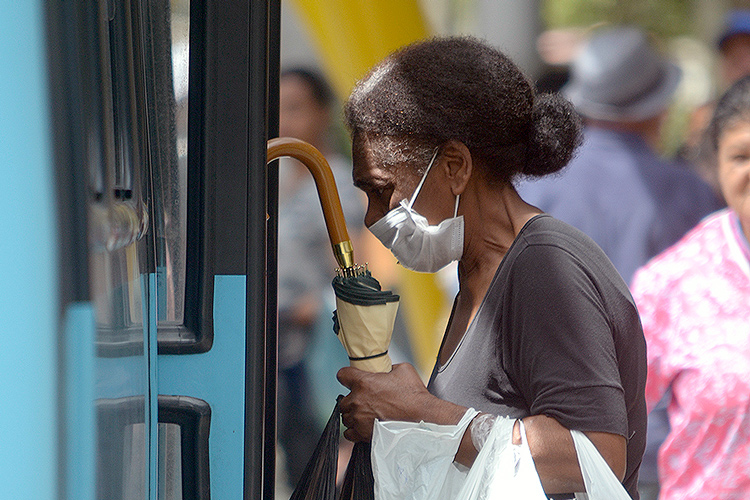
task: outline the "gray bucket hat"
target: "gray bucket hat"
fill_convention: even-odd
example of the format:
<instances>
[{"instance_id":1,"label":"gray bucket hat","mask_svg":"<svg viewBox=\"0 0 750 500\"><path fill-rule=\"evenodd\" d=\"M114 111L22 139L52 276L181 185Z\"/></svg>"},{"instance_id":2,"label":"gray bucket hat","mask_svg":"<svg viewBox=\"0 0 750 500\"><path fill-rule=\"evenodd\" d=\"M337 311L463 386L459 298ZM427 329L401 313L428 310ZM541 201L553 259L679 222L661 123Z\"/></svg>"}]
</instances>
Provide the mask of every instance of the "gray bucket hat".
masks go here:
<instances>
[{"instance_id":1,"label":"gray bucket hat","mask_svg":"<svg viewBox=\"0 0 750 500\"><path fill-rule=\"evenodd\" d=\"M667 108L681 78L680 68L662 56L650 45L644 31L631 27L618 27L597 32L584 45L572 64L570 82L561 90L574 105L580 114L590 118L605 120L634 121L651 118Z\"/></svg>"}]
</instances>

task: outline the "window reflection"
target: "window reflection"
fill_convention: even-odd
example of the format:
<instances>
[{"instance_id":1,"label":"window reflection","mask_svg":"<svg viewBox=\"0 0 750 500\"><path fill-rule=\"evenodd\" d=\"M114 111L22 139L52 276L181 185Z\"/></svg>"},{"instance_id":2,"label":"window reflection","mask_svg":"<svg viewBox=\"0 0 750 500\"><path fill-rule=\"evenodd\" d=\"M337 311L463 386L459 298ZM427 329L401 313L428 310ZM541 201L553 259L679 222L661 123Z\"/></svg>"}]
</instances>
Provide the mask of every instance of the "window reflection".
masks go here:
<instances>
[{"instance_id":1,"label":"window reflection","mask_svg":"<svg viewBox=\"0 0 750 500\"><path fill-rule=\"evenodd\" d=\"M206 500L210 499L209 470L209 454L208 447L211 411L209 405L203 400L187 396L174 396L158 395L158 500Z\"/></svg>"},{"instance_id":2,"label":"window reflection","mask_svg":"<svg viewBox=\"0 0 750 500\"><path fill-rule=\"evenodd\" d=\"M97 487L96 498L111 500L144 500L147 482L147 464L146 431L144 404L145 400L143 396L128 397L97 400Z\"/></svg>"},{"instance_id":3,"label":"window reflection","mask_svg":"<svg viewBox=\"0 0 750 500\"><path fill-rule=\"evenodd\" d=\"M126 426L123 433L123 465L122 494L121 498L124 500L137 500L145 498L145 489L146 481L145 477L146 471L144 458L146 457L145 442L146 444L145 431L146 428L144 423L137 423Z\"/></svg>"},{"instance_id":4,"label":"window reflection","mask_svg":"<svg viewBox=\"0 0 750 500\"><path fill-rule=\"evenodd\" d=\"M169 4L158 2L152 3L152 50L155 55L153 72L155 83L153 109L162 110L151 117L157 136L153 142L155 162L154 177L156 224L156 253L159 284L159 326L180 326L184 322L185 294L187 193L188 109L190 7L189 0L172 0Z\"/></svg>"},{"instance_id":5,"label":"window reflection","mask_svg":"<svg viewBox=\"0 0 750 500\"><path fill-rule=\"evenodd\" d=\"M143 90L142 47L139 41L140 11L138 3L131 0L118 0L109 3L109 17L98 20L106 26L108 37L99 40L99 49L104 57L100 95L102 117L99 138L101 144L94 148L100 167L92 181L97 190L89 208L92 291L95 302L100 354L110 356L130 355L142 351L143 336L142 271L142 253L146 245L139 241L148 229L147 197L142 188L146 174L145 127L144 115L140 110L145 109L145 96Z\"/></svg>"},{"instance_id":6,"label":"window reflection","mask_svg":"<svg viewBox=\"0 0 750 500\"><path fill-rule=\"evenodd\" d=\"M180 425L175 423L159 423L158 427L159 437L159 453L158 500L183 500L182 483L182 437Z\"/></svg>"}]
</instances>

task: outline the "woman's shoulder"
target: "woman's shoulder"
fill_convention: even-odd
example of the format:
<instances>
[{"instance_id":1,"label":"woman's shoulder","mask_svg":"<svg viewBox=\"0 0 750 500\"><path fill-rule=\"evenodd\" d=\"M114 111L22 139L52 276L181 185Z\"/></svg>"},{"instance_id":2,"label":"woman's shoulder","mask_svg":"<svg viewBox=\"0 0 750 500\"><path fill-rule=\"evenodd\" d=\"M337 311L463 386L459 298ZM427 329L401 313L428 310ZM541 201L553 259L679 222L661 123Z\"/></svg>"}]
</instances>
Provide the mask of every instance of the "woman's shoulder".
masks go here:
<instances>
[{"instance_id":1,"label":"woman's shoulder","mask_svg":"<svg viewBox=\"0 0 750 500\"><path fill-rule=\"evenodd\" d=\"M528 243L537 244L547 244L557 242L575 240L591 240L584 233L573 226L547 213L542 213L531 218L522 229L519 235L523 237Z\"/></svg>"},{"instance_id":2,"label":"woman's shoulder","mask_svg":"<svg viewBox=\"0 0 750 500\"><path fill-rule=\"evenodd\" d=\"M517 268L516 271L549 277L552 270L564 270L585 276L587 280L616 283L624 288L624 283L609 259L597 244L587 235L575 227L547 214L542 214L530 220L521 232L509 254L509 258Z\"/></svg>"},{"instance_id":3,"label":"woman's shoulder","mask_svg":"<svg viewBox=\"0 0 750 500\"><path fill-rule=\"evenodd\" d=\"M584 260L606 258L605 254L597 244L585 233L572 225L545 213L531 219L519 234L519 241L521 249L531 247L542 247L552 254L562 253L569 254L572 258Z\"/></svg>"},{"instance_id":4,"label":"woman's shoulder","mask_svg":"<svg viewBox=\"0 0 750 500\"><path fill-rule=\"evenodd\" d=\"M724 209L707 216L673 245L653 258L635 273L632 288L637 291L643 288L652 288L656 286L664 288L673 286L676 281L688 279L692 276L703 276L714 267L716 259L720 257L721 249L725 247L724 225L730 216L729 210Z\"/></svg>"}]
</instances>

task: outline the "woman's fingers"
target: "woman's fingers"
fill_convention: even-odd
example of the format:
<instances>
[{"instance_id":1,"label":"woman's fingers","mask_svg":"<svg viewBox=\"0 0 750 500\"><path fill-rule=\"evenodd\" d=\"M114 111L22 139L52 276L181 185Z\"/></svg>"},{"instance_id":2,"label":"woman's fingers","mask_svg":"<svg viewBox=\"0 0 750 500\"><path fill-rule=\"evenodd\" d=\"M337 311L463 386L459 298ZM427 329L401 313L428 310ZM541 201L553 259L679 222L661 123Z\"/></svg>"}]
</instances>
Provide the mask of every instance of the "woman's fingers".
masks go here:
<instances>
[{"instance_id":1,"label":"woman's fingers","mask_svg":"<svg viewBox=\"0 0 750 500\"><path fill-rule=\"evenodd\" d=\"M359 441L370 441L372 434L372 430L374 419L358 419L354 413L347 412L341 414L343 425L348 428L344 431L344 435L348 440L356 442Z\"/></svg>"},{"instance_id":2,"label":"woman's fingers","mask_svg":"<svg viewBox=\"0 0 750 500\"><path fill-rule=\"evenodd\" d=\"M346 429L343 434L346 439L350 441L355 442L365 441L356 431L355 429Z\"/></svg>"},{"instance_id":3,"label":"woman's fingers","mask_svg":"<svg viewBox=\"0 0 750 500\"><path fill-rule=\"evenodd\" d=\"M359 441L367 441L371 438L374 419L411 421L422 414L425 396L429 394L415 369L410 364L398 364L388 373L370 373L350 367L345 367L339 370L337 377L340 383L350 389L350 393L340 400L339 407L342 414L342 422L348 429L347 439Z\"/></svg>"},{"instance_id":4,"label":"woman's fingers","mask_svg":"<svg viewBox=\"0 0 750 500\"><path fill-rule=\"evenodd\" d=\"M343 425L349 428L353 427L355 423L355 421L352 415L352 413L348 412L342 412L341 415Z\"/></svg>"},{"instance_id":5,"label":"woman's fingers","mask_svg":"<svg viewBox=\"0 0 750 500\"><path fill-rule=\"evenodd\" d=\"M367 372L351 367L343 367L338 371L337 376L338 381L344 386L349 389L352 389L353 385L359 381L365 376L367 375Z\"/></svg>"}]
</instances>

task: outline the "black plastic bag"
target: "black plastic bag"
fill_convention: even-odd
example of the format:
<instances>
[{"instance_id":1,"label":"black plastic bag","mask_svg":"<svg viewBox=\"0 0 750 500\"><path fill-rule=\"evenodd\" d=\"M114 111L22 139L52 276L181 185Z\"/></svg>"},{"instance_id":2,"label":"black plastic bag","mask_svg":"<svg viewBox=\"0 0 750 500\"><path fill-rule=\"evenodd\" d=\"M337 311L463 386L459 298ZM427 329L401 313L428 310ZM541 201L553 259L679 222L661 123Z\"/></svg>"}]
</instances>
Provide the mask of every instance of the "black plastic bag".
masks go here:
<instances>
[{"instance_id":1,"label":"black plastic bag","mask_svg":"<svg viewBox=\"0 0 750 500\"><path fill-rule=\"evenodd\" d=\"M374 500L374 480L371 461L371 443L357 442L354 446L342 487L341 494L338 500Z\"/></svg>"},{"instance_id":2,"label":"black plastic bag","mask_svg":"<svg viewBox=\"0 0 750 500\"><path fill-rule=\"evenodd\" d=\"M340 414L339 403L343 396L339 396L321 437L294 491L289 500L337 500L336 478L340 437ZM374 481L370 455L371 447L370 443L355 443L338 500L374 500Z\"/></svg>"},{"instance_id":3,"label":"black plastic bag","mask_svg":"<svg viewBox=\"0 0 750 500\"><path fill-rule=\"evenodd\" d=\"M339 396L333 411L317 445L294 491L289 500L336 500L336 476L338 461L338 454L340 435L340 418L339 401L344 396Z\"/></svg>"}]
</instances>

